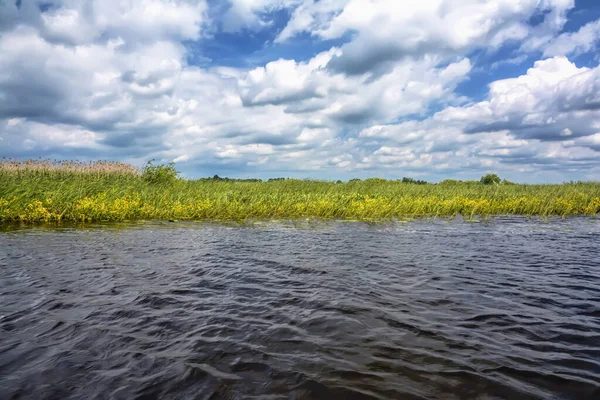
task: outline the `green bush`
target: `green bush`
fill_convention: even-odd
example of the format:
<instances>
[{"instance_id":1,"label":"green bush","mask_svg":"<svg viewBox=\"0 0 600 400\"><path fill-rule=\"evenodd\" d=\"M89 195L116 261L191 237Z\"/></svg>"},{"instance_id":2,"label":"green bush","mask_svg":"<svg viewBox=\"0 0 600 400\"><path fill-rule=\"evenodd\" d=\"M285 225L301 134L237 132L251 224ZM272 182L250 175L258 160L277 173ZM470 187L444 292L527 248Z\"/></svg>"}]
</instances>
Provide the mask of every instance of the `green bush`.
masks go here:
<instances>
[{"instance_id":1,"label":"green bush","mask_svg":"<svg viewBox=\"0 0 600 400\"><path fill-rule=\"evenodd\" d=\"M462 183L462 181L458 181L453 179L447 179L437 183L440 185L456 185L460 183Z\"/></svg>"},{"instance_id":2,"label":"green bush","mask_svg":"<svg viewBox=\"0 0 600 400\"><path fill-rule=\"evenodd\" d=\"M371 177L370 178L364 179L363 182L368 183L377 184L381 184L387 182L387 180L383 178Z\"/></svg>"},{"instance_id":3,"label":"green bush","mask_svg":"<svg viewBox=\"0 0 600 400\"><path fill-rule=\"evenodd\" d=\"M483 176L482 177L480 181L483 184L487 185L496 184L500 184L501 180L501 178L496 174L487 174Z\"/></svg>"},{"instance_id":4,"label":"green bush","mask_svg":"<svg viewBox=\"0 0 600 400\"><path fill-rule=\"evenodd\" d=\"M401 181L404 183L416 184L420 184L423 185L428 183L424 180L418 180L408 177L403 177Z\"/></svg>"},{"instance_id":5,"label":"green bush","mask_svg":"<svg viewBox=\"0 0 600 400\"><path fill-rule=\"evenodd\" d=\"M153 161L155 160L149 160L143 170L142 175L143 179L150 183L157 184L169 184L175 182L178 176L178 172L175 168L175 162L170 162L166 164L154 164Z\"/></svg>"}]
</instances>

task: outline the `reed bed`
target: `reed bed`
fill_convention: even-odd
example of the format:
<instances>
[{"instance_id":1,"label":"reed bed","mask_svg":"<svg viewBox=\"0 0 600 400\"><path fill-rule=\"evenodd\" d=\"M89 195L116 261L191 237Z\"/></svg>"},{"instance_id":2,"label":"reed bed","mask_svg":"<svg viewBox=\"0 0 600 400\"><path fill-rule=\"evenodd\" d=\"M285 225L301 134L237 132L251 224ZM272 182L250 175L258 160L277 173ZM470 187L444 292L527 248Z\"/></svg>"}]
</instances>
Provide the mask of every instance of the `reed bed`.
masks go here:
<instances>
[{"instance_id":1,"label":"reed bed","mask_svg":"<svg viewBox=\"0 0 600 400\"><path fill-rule=\"evenodd\" d=\"M0 160L0 174L13 174L18 176L23 175L25 176L34 174L39 175L51 175L55 177L58 175L65 175L70 176L76 174L101 176L106 174L117 175L140 175L141 170L127 163L111 161L95 161L83 162L85 161L38 160L32 159L24 161L20 161L11 159Z\"/></svg>"},{"instance_id":2,"label":"reed bed","mask_svg":"<svg viewBox=\"0 0 600 400\"><path fill-rule=\"evenodd\" d=\"M140 170L128 164L107 162L86 163L35 161L22 162L6 161L0 163L0 222L74 221L195 220L295 219L302 218L372 220L413 217L450 217L461 215L468 219L501 215L551 216L594 215L600 212L600 183L587 182L545 185L500 184L486 185L477 182L434 184L418 184L379 179L355 180L343 183L288 179L269 182L256 182L211 179L186 180L173 177L161 169Z\"/></svg>"}]
</instances>

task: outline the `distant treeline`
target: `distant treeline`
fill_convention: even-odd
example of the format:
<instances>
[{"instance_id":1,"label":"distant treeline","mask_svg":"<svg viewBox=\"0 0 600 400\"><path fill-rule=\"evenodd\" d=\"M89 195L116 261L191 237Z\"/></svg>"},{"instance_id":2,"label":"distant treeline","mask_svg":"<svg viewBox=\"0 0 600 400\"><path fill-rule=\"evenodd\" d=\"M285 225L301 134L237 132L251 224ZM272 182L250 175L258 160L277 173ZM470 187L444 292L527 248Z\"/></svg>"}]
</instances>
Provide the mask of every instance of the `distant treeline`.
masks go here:
<instances>
[{"instance_id":1,"label":"distant treeline","mask_svg":"<svg viewBox=\"0 0 600 400\"><path fill-rule=\"evenodd\" d=\"M155 183L172 181L180 178L174 162L156 164L153 159L140 169L128 163L110 161L95 161L51 160L33 159L22 161L3 158L0 162L0 173L50 175L54 176L80 174L90 176L116 175L129 176L141 176L144 180ZM194 181L201 181L246 182L250 183L267 182L294 181L332 182L336 184L361 182L370 183L398 182L419 185L435 184L440 185L466 185L475 184L498 185L512 185L519 184L501 178L496 174L491 173L483 176L478 180L462 180L448 179L435 183L409 177L403 177L399 179L389 179L373 177L364 179L356 178L350 179L346 182L339 180L334 181L309 179L302 179L281 177L269 178L265 180L258 178L238 178L222 177L217 174L211 177L193 178L187 180ZM584 184L584 181L569 181L562 184Z\"/></svg>"},{"instance_id":2,"label":"distant treeline","mask_svg":"<svg viewBox=\"0 0 600 400\"><path fill-rule=\"evenodd\" d=\"M437 183L424 180L415 179L410 177L404 177L400 179L370 178L361 179L359 178L353 178L346 181L339 180L333 181L337 184L367 182L398 182L410 184L421 185L433 184L434 185L470 185L474 184L499 185L515 185L520 184L505 179L501 179L497 174L489 174L481 177L481 180L463 180L447 179ZM217 174L212 177L206 177L194 179L194 180L205 181L245 182L277 182L289 180L318 181L311 179L301 179L280 177L274 178L269 178L264 180L259 178L237 178L221 177ZM571 181L564 181L562 184L585 184L590 182L582 181Z\"/></svg>"},{"instance_id":3,"label":"distant treeline","mask_svg":"<svg viewBox=\"0 0 600 400\"><path fill-rule=\"evenodd\" d=\"M516 184L505 179L501 180L497 174L489 174L482 177L479 181L475 180L460 180L448 179L440 182L437 184L448 185L471 184L477 184L481 183L486 184ZM214 175L213 177L207 177L196 179L194 180L207 181L247 182L275 182L289 180L297 180L297 179L281 177L273 178L269 178L265 180L257 178L236 178L222 177L218 175ZM425 180L416 179L409 177L404 177L400 179L368 178L362 179L354 178L347 181L348 183L361 182L400 182L410 184L423 185L430 184ZM337 179L336 184L341 184L346 182ZM312 179L303 179L309 181Z\"/></svg>"},{"instance_id":4,"label":"distant treeline","mask_svg":"<svg viewBox=\"0 0 600 400\"><path fill-rule=\"evenodd\" d=\"M292 180L293 178L278 177L274 178L269 178L265 180L257 178L236 178L222 177L218 175L214 175L213 177L207 177L195 179L195 180L208 181L219 181L242 182L276 182L288 180ZM417 184L427 184L428 182L424 180L420 180L407 177L403 177L402 179L398 179L396 180L392 179L374 178L359 179L357 178L351 179L347 182L375 181L399 181L404 183ZM344 183L341 179L334 182L338 184ZM310 180L309 178L304 180Z\"/></svg>"}]
</instances>

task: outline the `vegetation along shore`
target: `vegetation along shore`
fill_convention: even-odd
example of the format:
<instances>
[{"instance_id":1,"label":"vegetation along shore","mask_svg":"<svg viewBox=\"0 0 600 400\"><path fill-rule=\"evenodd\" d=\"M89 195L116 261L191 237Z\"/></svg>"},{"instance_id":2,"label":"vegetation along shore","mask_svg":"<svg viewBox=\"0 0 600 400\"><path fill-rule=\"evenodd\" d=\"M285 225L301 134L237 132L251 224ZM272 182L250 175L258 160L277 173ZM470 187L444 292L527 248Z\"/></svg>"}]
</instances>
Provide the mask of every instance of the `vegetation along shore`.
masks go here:
<instances>
[{"instance_id":1,"label":"vegetation along shore","mask_svg":"<svg viewBox=\"0 0 600 400\"><path fill-rule=\"evenodd\" d=\"M516 184L500 180L496 175L487 175L480 181L461 182L449 180L434 184L407 178L397 180L371 179L336 182L289 179L259 180L238 180L215 177L190 180L178 178L174 164L149 164L140 169L128 164L108 161L88 162L30 160L24 161L5 160L0 163L0 222L77 221L82 222L144 220L226 220L310 218L368 220L414 217L449 217L460 215L467 218L501 215L558 216L581 215L594 215L600 212L600 183L592 182L534 185Z\"/></svg>"}]
</instances>

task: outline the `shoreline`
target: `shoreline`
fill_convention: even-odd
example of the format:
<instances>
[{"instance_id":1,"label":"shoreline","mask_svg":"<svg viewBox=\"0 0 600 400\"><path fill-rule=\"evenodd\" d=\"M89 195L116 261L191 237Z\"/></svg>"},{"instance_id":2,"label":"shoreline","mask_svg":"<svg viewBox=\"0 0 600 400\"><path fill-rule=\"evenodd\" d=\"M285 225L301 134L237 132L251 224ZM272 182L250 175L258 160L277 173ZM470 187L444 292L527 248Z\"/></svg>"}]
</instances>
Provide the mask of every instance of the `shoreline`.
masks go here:
<instances>
[{"instance_id":1,"label":"shoreline","mask_svg":"<svg viewBox=\"0 0 600 400\"><path fill-rule=\"evenodd\" d=\"M278 183L211 184L186 181L167 187L145 186L136 188L118 183L97 182L94 188L84 186L95 182L86 179L79 183L72 181L36 180L34 191L22 190L35 185L22 179L18 184L10 185L0 179L0 223L17 222L101 222L190 220L195 221L298 220L306 219L329 220L383 221L396 219L461 217L466 220L503 216L560 217L583 215L593 216L600 213L600 184L566 185L548 185L537 187L515 185L508 188L491 189L467 186L455 191L435 185L425 185L415 188L405 184L382 184L351 188L346 184L332 184L301 181Z\"/></svg>"},{"instance_id":2,"label":"shoreline","mask_svg":"<svg viewBox=\"0 0 600 400\"><path fill-rule=\"evenodd\" d=\"M496 175L488 175L480 181L461 182L449 180L438 183L429 183L408 178L393 180L373 178L343 182L289 179L257 180L238 180L215 177L192 180L179 179L173 165L149 165L140 171L127 164L98 162L61 164L42 162L14 163L0 163L0 223L17 222L27 223L68 221L73 222L113 222L151 220L241 221L254 220L300 220L304 219L374 221L425 217L448 218L460 216L467 220L512 215L537 217L587 215L591 216L600 214L600 182L526 185L503 181ZM490 176L498 179L490 184L483 179Z\"/></svg>"},{"instance_id":3,"label":"shoreline","mask_svg":"<svg viewBox=\"0 0 600 400\"><path fill-rule=\"evenodd\" d=\"M450 217L439 217L393 218L372 220L307 218L285 219L211 220L137 220L81 222L66 220L46 222L42 221L31 222L19 221L0 221L0 233L32 229L51 230L87 230L152 228L161 229L184 228L220 227L257 229L273 227L307 229L319 228L346 225L360 225L378 227L410 226L410 224L427 224L436 225L457 224L482 225L489 226L500 224L524 223L543 226L552 226L556 224L570 223L579 221L600 222L600 214L595 215L544 216L526 215L495 215L483 217L475 216L471 219L458 215Z\"/></svg>"}]
</instances>

